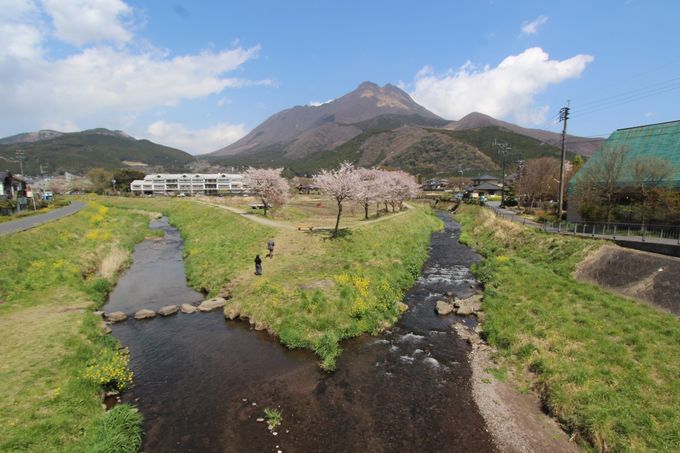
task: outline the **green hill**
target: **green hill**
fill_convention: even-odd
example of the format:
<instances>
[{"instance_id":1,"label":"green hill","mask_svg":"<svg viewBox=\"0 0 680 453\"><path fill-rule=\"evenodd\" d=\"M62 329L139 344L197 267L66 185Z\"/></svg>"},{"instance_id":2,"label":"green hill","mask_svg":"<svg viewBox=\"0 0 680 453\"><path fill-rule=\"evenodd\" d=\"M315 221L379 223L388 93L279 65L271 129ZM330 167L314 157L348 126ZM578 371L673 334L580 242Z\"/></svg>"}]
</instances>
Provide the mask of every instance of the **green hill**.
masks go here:
<instances>
[{"instance_id":1,"label":"green hill","mask_svg":"<svg viewBox=\"0 0 680 453\"><path fill-rule=\"evenodd\" d=\"M108 169L117 169L123 167L134 167L142 170L146 169L181 170L194 160L193 156L183 151L157 144L145 139L138 140L121 132L104 129L94 129L80 132L63 134L56 137L43 140L0 145L0 168L19 173L19 164L14 156L19 148L25 154L24 173L30 175L38 175L40 164L47 165L50 173L68 172L82 174L93 168L100 167Z\"/></svg>"}]
</instances>

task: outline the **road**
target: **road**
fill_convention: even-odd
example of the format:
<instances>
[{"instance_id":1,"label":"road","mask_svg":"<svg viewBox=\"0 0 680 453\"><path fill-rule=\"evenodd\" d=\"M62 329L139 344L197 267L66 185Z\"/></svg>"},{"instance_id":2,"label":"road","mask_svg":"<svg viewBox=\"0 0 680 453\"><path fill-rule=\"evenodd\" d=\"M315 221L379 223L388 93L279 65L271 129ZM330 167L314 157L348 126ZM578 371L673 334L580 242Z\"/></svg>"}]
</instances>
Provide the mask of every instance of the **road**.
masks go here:
<instances>
[{"instance_id":1,"label":"road","mask_svg":"<svg viewBox=\"0 0 680 453\"><path fill-rule=\"evenodd\" d=\"M660 244L675 247L680 246L680 238L663 238L647 236L644 237L624 235L624 230L620 230L620 234L616 236L609 234L593 234L588 232L590 230L585 230L586 232L575 232L571 230L566 230L565 227L559 229L553 224L544 225L544 224L532 221L518 215L511 210L500 208L500 202L487 202L488 207L501 217L514 222L540 229L549 233L559 233L577 236L587 237L617 241L617 243L624 243L628 242L637 243Z\"/></svg>"},{"instance_id":2,"label":"road","mask_svg":"<svg viewBox=\"0 0 680 453\"><path fill-rule=\"evenodd\" d=\"M46 213L27 217L7 222L0 224L0 236L2 236L30 229L48 222L62 218L73 214L79 211L85 207L87 204L79 201L72 201L70 205L56 209Z\"/></svg>"}]
</instances>

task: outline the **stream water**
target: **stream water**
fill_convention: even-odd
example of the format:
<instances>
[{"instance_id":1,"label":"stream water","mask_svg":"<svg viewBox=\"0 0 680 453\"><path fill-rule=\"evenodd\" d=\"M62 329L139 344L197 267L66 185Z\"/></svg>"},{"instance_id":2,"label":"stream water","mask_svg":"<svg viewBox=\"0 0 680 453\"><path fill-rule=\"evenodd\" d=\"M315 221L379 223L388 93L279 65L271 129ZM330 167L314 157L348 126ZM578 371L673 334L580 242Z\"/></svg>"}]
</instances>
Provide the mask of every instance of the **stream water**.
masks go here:
<instances>
[{"instance_id":1,"label":"stream water","mask_svg":"<svg viewBox=\"0 0 680 453\"><path fill-rule=\"evenodd\" d=\"M343 343L337 370L330 374L320 371L317 357L306 351L286 349L265 332L255 332L247 322L225 321L222 312L180 314L167 318L139 321L131 320L113 326L113 333L131 352L131 367L135 374L135 384L122 399L137 405L144 416L144 452L152 452L345 451L357 452L418 451L494 451L493 443L472 397L467 345L449 327L452 322L474 322L454 316L436 316L433 305L447 290L463 297L475 292L475 282L468 268L479 256L458 242L458 225L448 216L440 214L447 228L432 235L430 255L421 277L403 300L411 307L391 330L377 337L363 336ZM173 303L196 303L202 296L186 287L181 259L182 242L177 232L162 219L151 226L165 230L165 240L141 242L134 251L134 263L117 285L105 310L121 309L129 313L140 308L154 308ZM272 434L264 424L257 422L266 407L280 409L284 422Z\"/></svg>"}]
</instances>

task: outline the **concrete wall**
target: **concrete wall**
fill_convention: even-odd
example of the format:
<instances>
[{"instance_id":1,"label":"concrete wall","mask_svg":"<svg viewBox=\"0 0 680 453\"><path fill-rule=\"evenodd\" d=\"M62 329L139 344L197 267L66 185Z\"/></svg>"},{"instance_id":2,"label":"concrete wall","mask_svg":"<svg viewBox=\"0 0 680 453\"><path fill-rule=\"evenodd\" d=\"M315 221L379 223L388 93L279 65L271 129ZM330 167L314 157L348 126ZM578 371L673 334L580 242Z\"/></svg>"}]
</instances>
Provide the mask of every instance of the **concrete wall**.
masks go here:
<instances>
[{"instance_id":1,"label":"concrete wall","mask_svg":"<svg viewBox=\"0 0 680 453\"><path fill-rule=\"evenodd\" d=\"M628 249L612 245L606 245L580 263L574 276L578 280L594 283L614 292L649 304L674 314L680 317L680 259L651 253Z\"/></svg>"}]
</instances>

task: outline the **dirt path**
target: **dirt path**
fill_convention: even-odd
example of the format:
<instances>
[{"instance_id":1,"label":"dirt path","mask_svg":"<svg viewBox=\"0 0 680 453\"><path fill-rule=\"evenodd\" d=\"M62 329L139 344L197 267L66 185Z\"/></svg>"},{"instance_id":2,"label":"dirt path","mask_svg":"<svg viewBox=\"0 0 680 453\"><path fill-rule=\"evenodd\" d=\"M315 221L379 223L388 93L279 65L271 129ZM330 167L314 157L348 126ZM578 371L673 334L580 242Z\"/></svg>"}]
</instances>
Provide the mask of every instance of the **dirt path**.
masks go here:
<instances>
[{"instance_id":1,"label":"dirt path","mask_svg":"<svg viewBox=\"0 0 680 453\"><path fill-rule=\"evenodd\" d=\"M204 200L194 199L192 201L206 205L223 209L225 209L233 213L238 214L247 219L264 225L276 228L292 230L299 230L296 226L286 223L258 216L242 209L237 208L221 204L212 203ZM393 219L406 213L408 211L400 211L402 212L395 213L374 219L361 222L357 224L346 227L343 229L352 229L359 228L389 219ZM314 230L329 230L333 229L333 226L318 226L314 225ZM414 207L407 203L403 204L409 209L413 209ZM300 222L301 224L305 224L305 222Z\"/></svg>"},{"instance_id":2,"label":"dirt path","mask_svg":"<svg viewBox=\"0 0 680 453\"><path fill-rule=\"evenodd\" d=\"M288 224L261 217L251 214L244 210L232 207L226 205L211 203L206 201L200 200L191 200L193 201L202 204L218 208L225 209L233 213L238 214L247 219L271 227L292 230L296 230L296 227Z\"/></svg>"}]
</instances>

